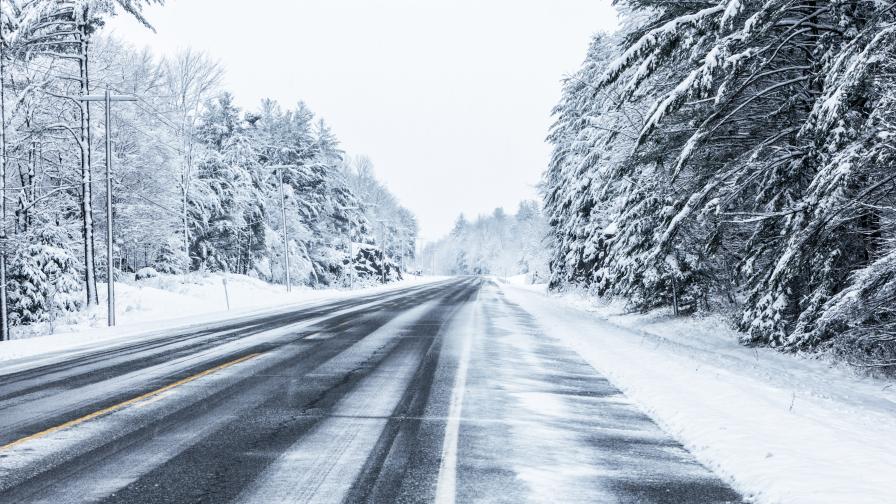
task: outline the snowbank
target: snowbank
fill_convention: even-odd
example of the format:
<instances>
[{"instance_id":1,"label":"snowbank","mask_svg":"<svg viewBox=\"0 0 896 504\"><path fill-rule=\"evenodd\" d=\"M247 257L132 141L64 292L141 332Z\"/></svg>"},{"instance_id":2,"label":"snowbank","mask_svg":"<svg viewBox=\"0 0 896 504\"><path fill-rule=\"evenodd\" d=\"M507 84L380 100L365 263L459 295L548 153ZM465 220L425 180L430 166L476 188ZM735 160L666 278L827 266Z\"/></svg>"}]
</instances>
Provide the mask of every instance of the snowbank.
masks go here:
<instances>
[{"instance_id":1,"label":"snowbank","mask_svg":"<svg viewBox=\"0 0 896 504\"><path fill-rule=\"evenodd\" d=\"M94 309L73 315L53 325L46 324L17 328L12 341L0 342L0 361L4 361L71 349L100 341L126 337L150 336L157 332L191 325L204 324L259 314L263 312L294 308L298 305L327 301L391 290L440 280L442 277L417 277L411 276L400 282L354 290L326 289L313 289L306 287L293 287L292 292L286 292L285 286L271 284L243 275L194 273L186 275L164 275L140 281L116 283L117 326L113 328L106 327L106 288L100 288L100 303Z\"/></svg>"},{"instance_id":2,"label":"snowbank","mask_svg":"<svg viewBox=\"0 0 896 504\"><path fill-rule=\"evenodd\" d=\"M547 284L543 283L533 283L533 279L531 274L520 274L515 276L505 277L496 277L494 278L500 282L507 283L516 287L523 288L539 292L546 292Z\"/></svg>"},{"instance_id":3,"label":"snowbank","mask_svg":"<svg viewBox=\"0 0 896 504\"><path fill-rule=\"evenodd\" d=\"M581 296L548 297L531 289L504 284L503 289L508 298L536 316L546 332L568 343L707 465L750 499L760 503L813 504L893 503L896 479L896 386L884 381L858 376L853 370L816 359L782 354L771 350L746 348L737 343L737 334L719 317L674 319L666 314L624 315L620 305L598 305Z\"/></svg>"}]
</instances>

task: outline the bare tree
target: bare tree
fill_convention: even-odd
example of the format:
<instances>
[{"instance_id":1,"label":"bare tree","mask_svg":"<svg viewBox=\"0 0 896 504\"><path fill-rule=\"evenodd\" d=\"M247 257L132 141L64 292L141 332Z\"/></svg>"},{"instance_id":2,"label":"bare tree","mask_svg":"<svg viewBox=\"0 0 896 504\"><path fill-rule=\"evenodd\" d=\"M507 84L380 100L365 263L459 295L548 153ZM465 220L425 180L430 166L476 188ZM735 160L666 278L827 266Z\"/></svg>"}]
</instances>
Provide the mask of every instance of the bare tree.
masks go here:
<instances>
[{"instance_id":1,"label":"bare tree","mask_svg":"<svg viewBox=\"0 0 896 504\"><path fill-rule=\"evenodd\" d=\"M172 97L172 113L180 135L181 174L180 179L182 229L185 253L189 255L190 238L189 219L189 206L195 142L194 133L197 118L202 105L217 89L223 76L223 70L219 64L206 54L192 49L186 49L164 63L168 89Z\"/></svg>"},{"instance_id":2,"label":"bare tree","mask_svg":"<svg viewBox=\"0 0 896 504\"><path fill-rule=\"evenodd\" d=\"M117 6L151 29L142 13L143 5L162 4L164 0L119 0L112 2L97 0L24 0L19 11L19 31L23 43L30 54L40 54L52 58L75 62L78 67L77 77L66 76L66 80L76 81L79 96L88 95L91 87L88 60L90 36L104 17L114 15ZM96 287L92 193L90 120L90 108L89 103L72 97L71 101L79 108L79 124L77 131L66 123L52 125L46 129L64 129L72 134L80 152L80 170L82 229L87 306L98 304L98 296Z\"/></svg>"}]
</instances>

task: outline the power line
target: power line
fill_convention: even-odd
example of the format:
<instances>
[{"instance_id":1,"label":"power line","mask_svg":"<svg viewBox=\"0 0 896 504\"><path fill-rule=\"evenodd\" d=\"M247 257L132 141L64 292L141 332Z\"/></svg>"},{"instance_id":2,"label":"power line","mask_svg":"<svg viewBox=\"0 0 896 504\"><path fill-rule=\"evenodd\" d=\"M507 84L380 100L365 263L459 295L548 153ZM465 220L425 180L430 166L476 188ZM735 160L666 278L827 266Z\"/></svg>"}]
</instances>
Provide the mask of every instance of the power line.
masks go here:
<instances>
[{"instance_id":1,"label":"power line","mask_svg":"<svg viewBox=\"0 0 896 504\"><path fill-rule=\"evenodd\" d=\"M116 118L132 128L150 139L155 141L160 145L168 148L181 155L187 155L184 151L179 148L174 146L160 139L159 139L157 135L153 135L147 132L132 122L116 114Z\"/></svg>"},{"instance_id":2,"label":"power line","mask_svg":"<svg viewBox=\"0 0 896 504\"><path fill-rule=\"evenodd\" d=\"M183 129L175 124L169 119L160 111L148 101L139 95L136 95L139 101L145 104L152 110L148 111L139 105L139 102L137 105L142 111L156 115L161 121L173 129L179 134L183 134Z\"/></svg>"},{"instance_id":3,"label":"power line","mask_svg":"<svg viewBox=\"0 0 896 504\"><path fill-rule=\"evenodd\" d=\"M143 200L149 203L154 206L166 211L177 217L179 219L183 216L179 212L170 208L139 193L135 193L134 195Z\"/></svg>"}]
</instances>

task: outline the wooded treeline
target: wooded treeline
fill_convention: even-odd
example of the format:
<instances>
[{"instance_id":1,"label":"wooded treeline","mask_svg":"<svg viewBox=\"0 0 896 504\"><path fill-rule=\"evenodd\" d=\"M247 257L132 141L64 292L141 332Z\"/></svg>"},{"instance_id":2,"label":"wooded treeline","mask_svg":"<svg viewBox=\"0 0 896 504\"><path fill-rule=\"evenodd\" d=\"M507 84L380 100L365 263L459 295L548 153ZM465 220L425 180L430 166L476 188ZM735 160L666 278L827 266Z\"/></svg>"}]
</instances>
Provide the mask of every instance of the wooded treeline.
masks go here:
<instances>
[{"instance_id":1,"label":"wooded treeline","mask_svg":"<svg viewBox=\"0 0 896 504\"><path fill-rule=\"evenodd\" d=\"M534 201L522 201L515 214L508 214L500 207L489 215L481 216L470 222L463 214L458 217L450 235L424 246L417 261L425 269L441 275L498 275L504 277L527 274L530 280L538 282L547 279L549 272L546 242L548 230L539 204Z\"/></svg>"},{"instance_id":2,"label":"wooded treeline","mask_svg":"<svg viewBox=\"0 0 896 504\"><path fill-rule=\"evenodd\" d=\"M624 297L636 310L675 305L683 311L734 308L747 343L794 349L832 348L850 359L877 366L892 366L896 359L896 168L896 2L880 1L806 0L714 0L685 2L669 0L617 0L623 29L615 35L596 35L581 69L567 79L550 138L555 150L544 183L544 198L552 235L552 284L558 288L571 284L585 286L602 295Z\"/></svg>"},{"instance_id":3,"label":"wooded treeline","mask_svg":"<svg viewBox=\"0 0 896 504\"><path fill-rule=\"evenodd\" d=\"M24 324L46 320L55 312L76 310L98 302L97 281L103 281L108 260L121 275L149 266L167 274L199 270L245 273L275 282L284 282L288 255L292 282L315 286L347 283L351 243L389 244L387 252L412 256L417 232L415 218L372 178L370 166L345 155L329 126L302 103L288 109L267 99L256 110L242 111L220 84L224 69L209 55L188 49L166 59L97 33L105 19L117 14L133 16L149 27L141 8L159 0L0 0L0 84L2 92L2 243L2 269L9 324ZM105 253L105 135L113 138L113 201L115 246L112 258ZM81 97L106 92L137 97L135 102L113 103L110 124L105 124L103 103L81 101Z\"/></svg>"}]
</instances>

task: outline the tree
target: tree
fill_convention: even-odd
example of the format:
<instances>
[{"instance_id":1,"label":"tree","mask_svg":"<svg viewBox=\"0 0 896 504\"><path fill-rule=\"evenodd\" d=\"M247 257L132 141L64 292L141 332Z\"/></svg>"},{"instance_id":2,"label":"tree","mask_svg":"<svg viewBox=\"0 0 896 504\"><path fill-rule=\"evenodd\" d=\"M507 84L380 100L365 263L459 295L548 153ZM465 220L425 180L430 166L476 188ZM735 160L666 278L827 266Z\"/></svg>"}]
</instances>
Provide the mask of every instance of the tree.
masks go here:
<instances>
[{"instance_id":1,"label":"tree","mask_svg":"<svg viewBox=\"0 0 896 504\"><path fill-rule=\"evenodd\" d=\"M375 177L373 163L369 158L362 156L353 159L348 159L341 167L348 188L357 196L362 208L365 220L368 226L373 225L375 229L366 231L367 235L365 239L367 243L376 243L386 250L387 256L397 261L402 269L416 254L416 246L418 231L418 225L412 212L402 206L393 193Z\"/></svg>"},{"instance_id":2,"label":"tree","mask_svg":"<svg viewBox=\"0 0 896 504\"><path fill-rule=\"evenodd\" d=\"M23 0L20 6L13 9L18 14L16 34L28 58L37 55L74 62L77 66L78 97L86 96L90 91L89 60L88 62L90 37L106 17L115 15L117 7L135 18L146 26L151 27L141 12L145 5L162 4L164 0ZM90 107L87 101L71 99L78 109L79 123L77 130L64 123L46 126L46 130L61 129L71 132L80 151L80 166L82 233L87 304L92 306L98 302L96 287L94 247L94 228L92 202L91 148L90 127Z\"/></svg>"},{"instance_id":3,"label":"tree","mask_svg":"<svg viewBox=\"0 0 896 504\"><path fill-rule=\"evenodd\" d=\"M534 277L536 273L546 274L548 270L545 240L547 229L538 203L534 201L520 202L516 215L509 215L501 208L495 209L491 215L481 216L471 222L460 214L449 236L428 245L423 249L419 262L434 269L433 273L466 275L493 274L504 276L527 274Z\"/></svg>"},{"instance_id":4,"label":"tree","mask_svg":"<svg viewBox=\"0 0 896 504\"><path fill-rule=\"evenodd\" d=\"M188 254L190 247L190 202L192 195L194 176L193 170L194 166L195 128L203 104L216 90L223 76L223 71L218 63L206 54L189 48L180 52L172 59L165 62L165 73L167 81L167 89L173 98L170 110L173 122L179 130L181 166L178 182L181 194L181 212L184 249Z\"/></svg>"},{"instance_id":5,"label":"tree","mask_svg":"<svg viewBox=\"0 0 896 504\"><path fill-rule=\"evenodd\" d=\"M181 274L191 270L239 272L281 282L287 257L292 277L307 285L324 286L347 282L351 243L388 243L385 271L394 260L413 256L417 221L371 173L360 186L345 167L350 164L330 126L301 103L287 110L268 100L256 111L244 112L217 85L221 69L208 56L188 50L167 62L115 38L95 35L104 18L123 6L113 2L22 2L2 0L3 43L0 64L3 122L3 203L9 207L2 224L6 247L22 286L0 281L1 285L16 289L16 313L31 312L15 322L43 320L46 311L62 309L39 299L47 291L30 254L43 255L52 247L84 250L81 256L65 262L65 271L84 274L88 302L96 302L94 267L104 261L120 267L122 274L151 265L163 273ZM114 204L117 238L112 257L93 253L92 236L107 222L92 217L93 177L90 159L102 159L106 152L92 141L88 107L77 98L99 86L138 97L133 106L117 108L101 130L118 132L111 154L116 165ZM388 221L385 240L375 238L369 219ZM43 229L59 229L58 240L52 243L37 233ZM279 211L281 187L286 211ZM125 10L152 2L130 3Z\"/></svg>"},{"instance_id":6,"label":"tree","mask_svg":"<svg viewBox=\"0 0 896 504\"><path fill-rule=\"evenodd\" d=\"M27 245L20 248L13 261L12 268L13 288L10 295L11 317L13 324L18 325L49 321L63 314L77 311L82 307L76 257L67 246L69 240L65 229L48 223L36 228L25 237Z\"/></svg>"},{"instance_id":7,"label":"tree","mask_svg":"<svg viewBox=\"0 0 896 504\"><path fill-rule=\"evenodd\" d=\"M894 178L884 172L892 147L889 116L893 114L892 67L895 13L887 3L794 0L682 2L667 0L628 0L618 2L625 29L617 36L597 36L581 69L567 80L550 138L555 150L543 185L552 238L552 283L558 287L571 283L595 287L602 294L623 296L640 309L684 303L692 310L726 302L741 309L740 325L748 334L744 342L790 348L815 348L852 331L885 340L891 319L862 317L855 327L845 315L858 309L845 296L869 293L866 282L882 282L892 241L886 224L893 221Z\"/></svg>"}]
</instances>

